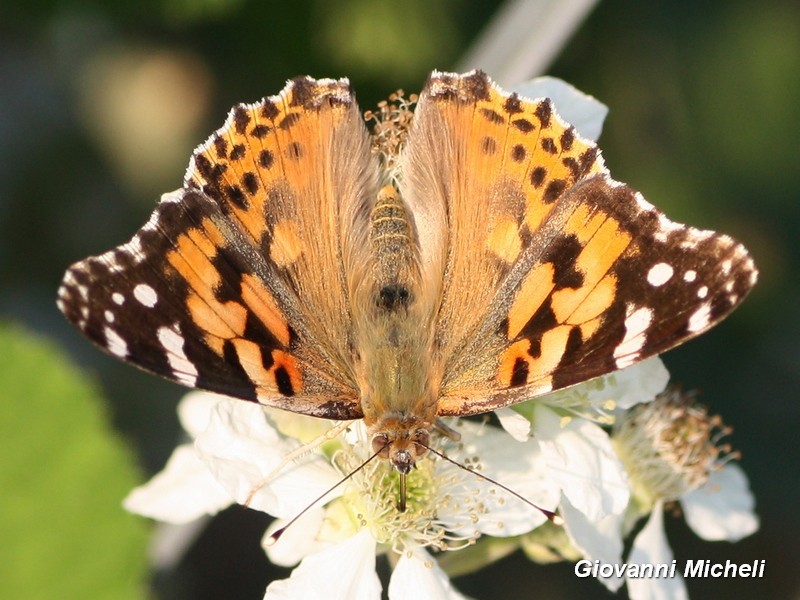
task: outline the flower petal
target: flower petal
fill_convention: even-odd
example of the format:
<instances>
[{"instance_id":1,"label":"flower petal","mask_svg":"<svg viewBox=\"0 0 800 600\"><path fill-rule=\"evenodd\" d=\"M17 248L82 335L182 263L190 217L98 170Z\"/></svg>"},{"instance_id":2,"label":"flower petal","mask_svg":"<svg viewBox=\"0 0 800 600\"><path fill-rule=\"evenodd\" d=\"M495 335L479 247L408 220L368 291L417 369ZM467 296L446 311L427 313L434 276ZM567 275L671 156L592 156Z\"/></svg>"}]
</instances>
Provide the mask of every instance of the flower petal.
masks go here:
<instances>
[{"instance_id":1,"label":"flower petal","mask_svg":"<svg viewBox=\"0 0 800 600\"><path fill-rule=\"evenodd\" d=\"M669 379L669 373L659 357L653 357L620 370L590 380L581 384L540 396L536 401L556 407L567 407L585 405L593 406L602 413L614 409L626 409L643 402L650 402L667 387Z\"/></svg>"},{"instance_id":2,"label":"flower petal","mask_svg":"<svg viewBox=\"0 0 800 600\"><path fill-rule=\"evenodd\" d=\"M461 600L466 597L454 589L447 575L424 549L418 547L412 551L404 553L399 559L392 574L388 589L389 600L417 600L421 599L436 600Z\"/></svg>"},{"instance_id":3,"label":"flower petal","mask_svg":"<svg viewBox=\"0 0 800 600\"><path fill-rule=\"evenodd\" d=\"M209 392L195 390L184 395L177 407L177 411L180 422L184 430L193 438L195 438L204 431L207 427L215 406L221 401L231 402L230 398Z\"/></svg>"},{"instance_id":4,"label":"flower petal","mask_svg":"<svg viewBox=\"0 0 800 600\"><path fill-rule=\"evenodd\" d=\"M593 561L598 560L602 563L609 564L618 564L622 562L623 541L621 536L622 520L621 515L608 515L597 521L591 521L571 504L565 497L560 504L560 513L564 520L564 526L569 537L573 544L583 555L587 559ZM599 579L612 593L617 591L625 581L620 577L613 576Z\"/></svg>"},{"instance_id":5,"label":"flower petal","mask_svg":"<svg viewBox=\"0 0 800 600\"><path fill-rule=\"evenodd\" d=\"M187 523L205 515L212 515L231 504L233 499L212 475L206 466L198 457L193 447L187 444L179 446L175 449L164 469L153 477L149 482L132 490L122 503L126 510L161 521L176 524Z\"/></svg>"},{"instance_id":6,"label":"flower petal","mask_svg":"<svg viewBox=\"0 0 800 600\"><path fill-rule=\"evenodd\" d=\"M630 495L627 475L611 444L608 434L596 424L581 418L571 418L563 422L560 416L545 405L537 405L534 414L534 438L538 441L547 465L549 475L561 485L563 493L575 507L593 521L597 521L607 515L621 513L627 505Z\"/></svg>"},{"instance_id":7,"label":"flower petal","mask_svg":"<svg viewBox=\"0 0 800 600\"><path fill-rule=\"evenodd\" d=\"M217 404L207 429L196 440L195 445L201 458L216 478L239 503L244 503L252 492L253 497L248 506L279 517L291 518L339 480L339 476L327 460L317 454L306 455L296 462L285 464L285 456L300 445L296 440L280 437L260 405L227 399ZM264 479L280 467L284 469L266 484ZM340 494L342 490L337 490L328 499Z\"/></svg>"},{"instance_id":8,"label":"flower petal","mask_svg":"<svg viewBox=\"0 0 800 600\"><path fill-rule=\"evenodd\" d=\"M530 438L531 430L531 422L525 417L511 408L506 407L495 410L495 414L498 418L503 429L508 433L516 440L521 442L525 442Z\"/></svg>"},{"instance_id":9,"label":"flower petal","mask_svg":"<svg viewBox=\"0 0 800 600\"><path fill-rule=\"evenodd\" d=\"M287 525L289 521L285 519L277 519L270 524L262 540L262 544L270 561L274 564L287 567L295 565L308 555L315 553L325 548L328 544L318 541L318 536L327 512L321 508L314 508L307 511L288 527L275 544L271 542L270 537L274 531Z\"/></svg>"},{"instance_id":10,"label":"flower petal","mask_svg":"<svg viewBox=\"0 0 800 600\"><path fill-rule=\"evenodd\" d=\"M681 502L687 523L702 538L711 541L725 540L735 542L755 532L759 526L759 518L753 512L755 501L752 493L749 488L747 477L737 463L728 463L719 471L712 470L706 484L682 497Z\"/></svg>"},{"instance_id":11,"label":"flower petal","mask_svg":"<svg viewBox=\"0 0 800 600\"><path fill-rule=\"evenodd\" d=\"M672 562L673 555L664 531L663 522L663 507L661 502L657 502L647 523L635 539L627 563L632 564L667 564ZM675 577L665 577L627 578L627 583L629 595L632 600L688 600L688 595L682 575L676 570Z\"/></svg>"},{"instance_id":12,"label":"flower petal","mask_svg":"<svg viewBox=\"0 0 800 600\"><path fill-rule=\"evenodd\" d=\"M590 397L595 404L609 400L613 400L617 408L626 409L640 403L651 401L667 387L670 375L660 357L656 356L610 374L604 377L605 385L603 390L591 390Z\"/></svg>"},{"instance_id":13,"label":"flower petal","mask_svg":"<svg viewBox=\"0 0 800 600\"><path fill-rule=\"evenodd\" d=\"M557 112L564 120L573 125L581 136L590 140L596 141L601 134L603 122L608 113L608 107L593 97L582 92L573 86L559 79L545 76L536 78L532 80L512 87L513 91L530 98L548 97L552 100Z\"/></svg>"},{"instance_id":14,"label":"flower petal","mask_svg":"<svg viewBox=\"0 0 800 600\"><path fill-rule=\"evenodd\" d=\"M327 549L305 557L289 578L272 582L267 588L264 600L294 600L301 598L308 600L378 600L381 596L381 585L375 570L376 542L369 530L365 529L356 535L342 542L330 545Z\"/></svg>"}]
</instances>

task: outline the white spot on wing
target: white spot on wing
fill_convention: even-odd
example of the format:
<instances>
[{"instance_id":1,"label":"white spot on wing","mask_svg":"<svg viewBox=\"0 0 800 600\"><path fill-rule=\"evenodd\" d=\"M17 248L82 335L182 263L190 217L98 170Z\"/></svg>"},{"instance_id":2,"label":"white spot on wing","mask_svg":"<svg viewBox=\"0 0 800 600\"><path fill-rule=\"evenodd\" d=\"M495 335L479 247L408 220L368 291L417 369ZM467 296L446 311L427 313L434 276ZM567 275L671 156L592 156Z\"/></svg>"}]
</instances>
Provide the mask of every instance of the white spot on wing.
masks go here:
<instances>
[{"instance_id":1,"label":"white spot on wing","mask_svg":"<svg viewBox=\"0 0 800 600\"><path fill-rule=\"evenodd\" d=\"M158 329L157 334L159 340L166 352L167 358L174 375L177 380L182 383L189 386L194 386L196 382L198 373L196 367L187 357L184 350L184 339L178 331L178 327L176 323L172 328L168 327L162 327Z\"/></svg>"},{"instance_id":2,"label":"white spot on wing","mask_svg":"<svg viewBox=\"0 0 800 600\"><path fill-rule=\"evenodd\" d=\"M654 287L658 287L669 281L673 274L674 270L669 264L661 262L656 264L648 271L647 278L648 283Z\"/></svg>"},{"instance_id":3,"label":"white spot on wing","mask_svg":"<svg viewBox=\"0 0 800 600\"><path fill-rule=\"evenodd\" d=\"M646 335L644 335L652 320L653 314L651 309L644 307L633 310L633 306L629 305L626 310L626 318L624 323L625 329L625 335L619 345L615 348L614 355L617 367L622 368L634 363L638 359L640 351L646 339Z\"/></svg>"},{"instance_id":4,"label":"white spot on wing","mask_svg":"<svg viewBox=\"0 0 800 600\"><path fill-rule=\"evenodd\" d=\"M709 290L707 286L702 286L698 289L697 294L698 298L703 299L708 295Z\"/></svg>"},{"instance_id":5,"label":"white spot on wing","mask_svg":"<svg viewBox=\"0 0 800 600\"><path fill-rule=\"evenodd\" d=\"M711 306L709 303L705 303L690 316L688 326L689 331L694 332L701 331L707 327L710 322L710 316Z\"/></svg>"},{"instance_id":6,"label":"white spot on wing","mask_svg":"<svg viewBox=\"0 0 800 600\"><path fill-rule=\"evenodd\" d=\"M113 312L109 310L105 310L104 313L105 320L109 323L113 323L115 319L115 316Z\"/></svg>"},{"instance_id":7,"label":"white spot on wing","mask_svg":"<svg viewBox=\"0 0 800 600\"><path fill-rule=\"evenodd\" d=\"M106 348L113 354L121 358L127 357L128 353L127 343L115 330L108 326L104 326L104 333L106 340Z\"/></svg>"},{"instance_id":8,"label":"white spot on wing","mask_svg":"<svg viewBox=\"0 0 800 600\"><path fill-rule=\"evenodd\" d=\"M143 305L150 308L154 307L158 299L156 291L150 286L146 284L137 284L133 290L134 297Z\"/></svg>"},{"instance_id":9,"label":"white spot on wing","mask_svg":"<svg viewBox=\"0 0 800 600\"><path fill-rule=\"evenodd\" d=\"M144 254L144 250L142 244L140 234L136 234L125 247L126 251L134 258L136 263L140 262Z\"/></svg>"},{"instance_id":10,"label":"white spot on wing","mask_svg":"<svg viewBox=\"0 0 800 600\"><path fill-rule=\"evenodd\" d=\"M683 278L685 282L690 283L696 280L697 274L695 270L687 270L684 274Z\"/></svg>"},{"instance_id":11,"label":"white spot on wing","mask_svg":"<svg viewBox=\"0 0 800 600\"><path fill-rule=\"evenodd\" d=\"M125 298L122 294L118 292L114 292L111 297L113 302L118 305L122 305L124 303L125 299Z\"/></svg>"}]
</instances>

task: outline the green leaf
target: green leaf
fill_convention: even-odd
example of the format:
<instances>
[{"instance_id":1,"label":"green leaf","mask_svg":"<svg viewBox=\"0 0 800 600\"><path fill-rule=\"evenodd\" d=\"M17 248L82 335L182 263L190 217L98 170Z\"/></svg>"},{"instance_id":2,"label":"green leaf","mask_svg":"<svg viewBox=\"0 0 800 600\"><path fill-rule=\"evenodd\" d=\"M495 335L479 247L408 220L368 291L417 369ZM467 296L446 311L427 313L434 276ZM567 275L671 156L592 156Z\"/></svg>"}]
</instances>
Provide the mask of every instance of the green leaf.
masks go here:
<instances>
[{"instance_id":1,"label":"green leaf","mask_svg":"<svg viewBox=\"0 0 800 600\"><path fill-rule=\"evenodd\" d=\"M141 598L146 596L146 526L140 519L123 511L120 500L138 483L137 471L121 439L114 434L103 411L104 403L96 386L51 345L18 327L0 323L0 522L0 595L7 598L94 598Z\"/></svg>"}]
</instances>

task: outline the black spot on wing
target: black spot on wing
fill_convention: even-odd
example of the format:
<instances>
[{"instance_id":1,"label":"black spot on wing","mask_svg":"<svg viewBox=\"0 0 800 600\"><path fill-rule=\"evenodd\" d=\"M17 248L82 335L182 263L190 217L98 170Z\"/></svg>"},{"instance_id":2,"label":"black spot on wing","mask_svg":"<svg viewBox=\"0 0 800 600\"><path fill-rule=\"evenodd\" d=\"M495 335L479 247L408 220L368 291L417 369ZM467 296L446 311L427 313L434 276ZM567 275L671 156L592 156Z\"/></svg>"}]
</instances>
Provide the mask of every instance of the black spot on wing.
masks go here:
<instances>
[{"instance_id":1,"label":"black spot on wing","mask_svg":"<svg viewBox=\"0 0 800 600\"><path fill-rule=\"evenodd\" d=\"M583 284L584 276L576 267L577 260L583 248L579 240L574 235L564 235L558 237L548 248L544 256L544 260L552 264L554 268L554 278L555 290L566 288L578 289Z\"/></svg>"},{"instance_id":2,"label":"black spot on wing","mask_svg":"<svg viewBox=\"0 0 800 600\"><path fill-rule=\"evenodd\" d=\"M279 393L285 396L293 396L295 393L290 377L285 367L279 366L274 371L275 380Z\"/></svg>"},{"instance_id":3,"label":"black spot on wing","mask_svg":"<svg viewBox=\"0 0 800 600\"><path fill-rule=\"evenodd\" d=\"M528 133L535 129L535 126L531 122L523 118L519 118L521 119L516 119L512 120L512 125L516 128L523 133Z\"/></svg>"},{"instance_id":4,"label":"black spot on wing","mask_svg":"<svg viewBox=\"0 0 800 600\"><path fill-rule=\"evenodd\" d=\"M242 104L234 106L233 113L233 121L236 132L240 135L244 135L247 127L251 120L251 116L246 106Z\"/></svg>"},{"instance_id":5,"label":"black spot on wing","mask_svg":"<svg viewBox=\"0 0 800 600\"><path fill-rule=\"evenodd\" d=\"M513 366L510 381L510 386L515 387L526 384L528 380L529 372L529 366L527 361L521 357L517 357Z\"/></svg>"},{"instance_id":6,"label":"black spot on wing","mask_svg":"<svg viewBox=\"0 0 800 600\"><path fill-rule=\"evenodd\" d=\"M260 110L261 116L270 120L274 120L281 112L275 103L275 102L268 98L262 100L261 112Z\"/></svg>"}]
</instances>

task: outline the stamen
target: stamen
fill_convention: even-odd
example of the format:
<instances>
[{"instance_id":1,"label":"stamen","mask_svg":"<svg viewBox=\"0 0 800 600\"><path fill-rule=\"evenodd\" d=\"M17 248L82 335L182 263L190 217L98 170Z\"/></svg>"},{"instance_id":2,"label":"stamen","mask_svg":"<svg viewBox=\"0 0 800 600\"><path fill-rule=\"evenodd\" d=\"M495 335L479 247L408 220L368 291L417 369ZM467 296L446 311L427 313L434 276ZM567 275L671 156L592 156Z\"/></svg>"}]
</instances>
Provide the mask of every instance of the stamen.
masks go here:
<instances>
[{"instance_id":1,"label":"stamen","mask_svg":"<svg viewBox=\"0 0 800 600\"><path fill-rule=\"evenodd\" d=\"M397 160L405 143L413 117L413 107L419 99L417 95L413 94L406 98L402 89L388 96L390 99L379 102L377 111L366 110L363 117L371 127L371 133L373 152L378 154L385 169L391 173L395 171Z\"/></svg>"},{"instance_id":2,"label":"stamen","mask_svg":"<svg viewBox=\"0 0 800 600\"><path fill-rule=\"evenodd\" d=\"M670 389L660 395L651 403L639 405L627 413L614 427L613 440L636 488L643 495L668 501L678 499L689 491L703 485L708 479L709 473L739 456L728 444L720 444L720 440L731 433L732 429L725 426L719 416L709 416L706 408L695 403L694 393L682 393L679 389Z\"/></svg>"}]
</instances>

